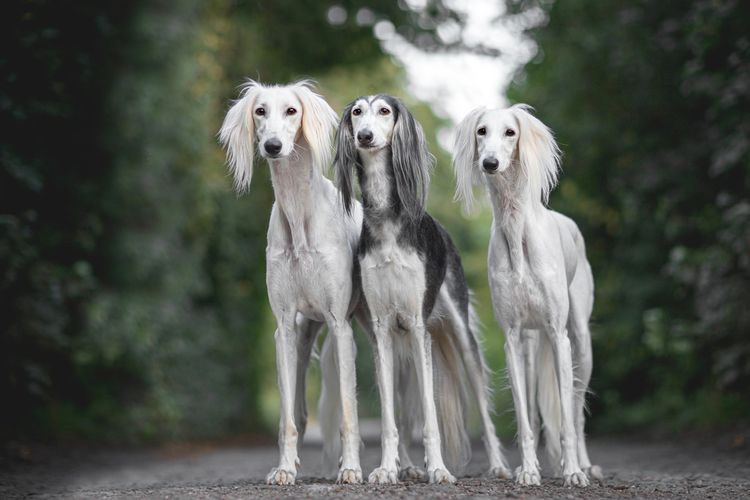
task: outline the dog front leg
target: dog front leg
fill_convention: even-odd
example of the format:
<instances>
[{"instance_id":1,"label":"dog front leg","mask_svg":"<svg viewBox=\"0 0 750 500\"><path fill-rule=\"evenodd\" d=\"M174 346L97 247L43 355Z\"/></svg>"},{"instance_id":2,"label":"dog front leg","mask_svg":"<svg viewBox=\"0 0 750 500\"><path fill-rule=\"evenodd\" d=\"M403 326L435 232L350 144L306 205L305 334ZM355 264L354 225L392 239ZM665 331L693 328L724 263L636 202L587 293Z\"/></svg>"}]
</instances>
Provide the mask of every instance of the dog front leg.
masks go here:
<instances>
[{"instance_id":1,"label":"dog front leg","mask_svg":"<svg viewBox=\"0 0 750 500\"><path fill-rule=\"evenodd\" d=\"M266 478L267 484L290 485L295 483L297 469L299 462L297 451L298 431L295 424L294 413L296 384L297 350L295 320L296 312L288 312L278 318L278 327L275 333L277 373L278 384L280 393L280 413L279 442L280 458L278 467L272 469Z\"/></svg>"},{"instance_id":2,"label":"dog front leg","mask_svg":"<svg viewBox=\"0 0 750 500\"><path fill-rule=\"evenodd\" d=\"M535 446L538 446L538 442L541 428L540 421L540 417L537 400L537 388L538 382L537 361L539 341L538 332L533 330L526 330L523 334L523 348L525 364L525 379L529 420L533 434Z\"/></svg>"},{"instance_id":3,"label":"dog front leg","mask_svg":"<svg viewBox=\"0 0 750 500\"><path fill-rule=\"evenodd\" d=\"M398 457L397 452L399 437L395 421L394 400L394 382L393 341L388 327L389 322L379 318L373 318L373 327L376 344L376 372L380 396L381 410L381 465L370 474L368 479L369 483L394 484L398 483Z\"/></svg>"},{"instance_id":4,"label":"dog front leg","mask_svg":"<svg viewBox=\"0 0 750 500\"><path fill-rule=\"evenodd\" d=\"M417 319L411 332L414 356L421 395L424 420L423 437L425 452L425 462L430 483L455 483L455 478L447 469L443 461L441 449L441 438L438 425L434 391L431 340L421 320Z\"/></svg>"},{"instance_id":5,"label":"dog front leg","mask_svg":"<svg viewBox=\"0 0 750 500\"><path fill-rule=\"evenodd\" d=\"M351 325L345 320L338 320L331 318L329 322L329 329L335 337L342 413L341 419L342 461L337 479L337 483L353 484L362 482L362 474L359 453L360 439L358 423L358 413L356 395L356 375L355 362L356 352Z\"/></svg>"},{"instance_id":6,"label":"dog front leg","mask_svg":"<svg viewBox=\"0 0 750 500\"><path fill-rule=\"evenodd\" d=\"M590 482L579 466L577 450L578 446L574 423L573 405L574 401L572 359L571 345L566 331L562 328L549 333L554 354L560 393L561 419L561 442L563 462L563 469L564 485L569 486L587 486Z\"/></svg>"},{"instance_id":7,"label":"dog front leg","mask_svg":"<svg viewBox=\"0 0 750 500\"><path fill-rule=\"evenodd\" d=\"M522 464L516 471L516 483L523 485L540 485L540 476L533 431L530 425L528 411L525 375L522 365L524 361L520 328L516 326L506 330L505 350L507 367L515 406L519 446L521 450Z\"/></svg>"}]
</instances>

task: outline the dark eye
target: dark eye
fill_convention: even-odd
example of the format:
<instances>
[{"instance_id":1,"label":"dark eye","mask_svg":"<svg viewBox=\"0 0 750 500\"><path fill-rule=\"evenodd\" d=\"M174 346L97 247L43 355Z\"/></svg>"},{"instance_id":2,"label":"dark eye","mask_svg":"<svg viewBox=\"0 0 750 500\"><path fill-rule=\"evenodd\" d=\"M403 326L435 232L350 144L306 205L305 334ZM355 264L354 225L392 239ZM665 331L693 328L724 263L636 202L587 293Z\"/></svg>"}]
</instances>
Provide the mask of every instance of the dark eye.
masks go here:
<instances>
[{"instance_id":1,"label":"dark eye","mask_svg":"<svg viewBox=\"0 0 750 500\"><path fill-rule=\"evenodd\" d=\"M482 127L478 129L477 132L478 135L482 136L486 135L486 127Z\"/></svg>"},{"instance_id":2,"label":"dark eye","mask_svg":"<svg viewBox=\"0 0 750 500\"><path fill-rule=\"evenodd\" d=\"M352 111L352 115L357 116L361 115L362 111L360 108L356 108Z\"/></svg>"},{"instance_id":3,"label":"dark eye","mask_svg":"<svg viewBox=\"0 0 750 500\"><path fill-rule=\"evenodd\" d=\"M260 107L255 110L255 114L259 116L264 116L266 112L264 108Z\"/></svg>"},{"instance_id":4,"label":"dark eye","mask_svg":"<svg viewBox=\"0 0 750 500\"><path fill-rule=\"evenodd\" d=\"M390 114L390 109L383 107L379 109L379 114L385 116Z\"/></svg>"},{"instance_id":5,"label":"dark eye","mask_svg":"<svg viewBox=\"0 0 750 500\"><path fill-rule=\"evenodd\" d=\"M292 116L290 115L294 115L297 113L297 109L293 107L289 107L286 111L286 114Z\"/></svg>"},{"instance_id":6,"label":"dark eye","mask_svg":"<svg viewBox=\"0 0 750 500\"><path fill-rule=\"evenodd\" d=\"M515 136L516 132L514 130L510 129L506 129L505 134L506 135L504 136L511 137Z\"/></svg>"}]
</instances>

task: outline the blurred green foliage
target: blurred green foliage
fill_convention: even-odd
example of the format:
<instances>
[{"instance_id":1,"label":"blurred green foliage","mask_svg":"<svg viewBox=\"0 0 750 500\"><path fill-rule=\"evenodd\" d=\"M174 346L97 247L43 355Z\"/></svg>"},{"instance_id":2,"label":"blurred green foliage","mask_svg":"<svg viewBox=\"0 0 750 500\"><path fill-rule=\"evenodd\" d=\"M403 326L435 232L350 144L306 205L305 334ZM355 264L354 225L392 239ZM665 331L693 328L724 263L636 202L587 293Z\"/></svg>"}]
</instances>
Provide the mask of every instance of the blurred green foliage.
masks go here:
<instances>
[{"instance_id":1,"label":"blurred green foliage","mask_svg":"<svg viewBox=\"0 0 750 500\"><path fill-rule=\"evenodd\" d=\"M541 50L511 91L511 99L535 105L539 117L554 129L565 153L563 181L550 205L572 216L581 225L596 277L597 292L593 326L595 365L591 397L592 425L600 431L653 426L665 431L704 425L724 425L750 414L750 203L750 36L747 29L750 3L738 1L635 1L607 0L595 2L573 1L555 2L549 13L549 22L534 33Z\"/></svg>"},{"instance_id":2,"label":"blurred green foliage","mask_svg":"<svg viewBox=\"0 0 750 500\"><path fill-rule=\"evenodd\" d=\"M337 109L361 93L401 89L399 71L383 54L369 24L358 25L353 15L370 2L340 1L351 17L334 26L327 19L329 4L311 1L155 1L62 4L40 0L14 3L5 9L2 23L3 53L0 58L2 122L0 186L0 347L2 392L12 403L2 415L2 438L47 437L129 441L214 436L231 432L272 429L276 410L272 318L266 301L264 252L266 225L273 197L266 169L259 168L250 194L239 198L232 191L215 134L239 84L248 76L270 83L313 76L320 80ZM371 15L403 24L410 16L393 2L381 2ZM373 380L369 347L359 339L362 381ZM364 405L372 407L376 393L365 389ZM363 68L380 67L377 77Z\"/></svg>"},{"instance_id":3,"label":"blurred green foliage","mask_svg":"<svg viewBox=\"0 0 750 500\"><path fill-rule=\"evenodd\" d=\"M435 29L440 20L462 18L440 0L430 0L420 14L403 10L397 2L282 0L272 1L208 0L63 3L37 0L9 3L0 22L0 110L0 389L10 402L0 417L2 439L22 437L131 441L200 437L259 430L273 432L277 413L272 320L265 293L265 232L273 196L267 169L258 166L249 195L235 196L215 135L238 85L248 77L276 83L312 76L337 111L358 95L384 91L403 96L424 126L438 160L430 191L429 210L447 226L458 245L485 329L485 347L500 388L504 340L493 319L486 280L486 253L491 216L486 210L469 220L451 200L454 187L449 158L436 144L436 130L446 125L424 104L404 96L403 72L383 53L370 24L355 21L360 8L370 8L374 19L390 19L402 35L428 49L441 48ZM674 424L726 423L746 412L750 371L748 258L750 210L748 203L748 38L741 25L749 10L742 2L660 2L555 2L548 25L534 33L542 50L514 86L512 99L530 102L558 134L566 154L565 175L551 205L577 219L587 239L597 282L593 426L601 430ZM363 417L379 415L369 344L358 334L358 382ZM513 433L512 405L507 391L496 391L500 432ZM326 15L334 3L349 15L339 24L331 24Z\"/></svg>"}]
</instances>

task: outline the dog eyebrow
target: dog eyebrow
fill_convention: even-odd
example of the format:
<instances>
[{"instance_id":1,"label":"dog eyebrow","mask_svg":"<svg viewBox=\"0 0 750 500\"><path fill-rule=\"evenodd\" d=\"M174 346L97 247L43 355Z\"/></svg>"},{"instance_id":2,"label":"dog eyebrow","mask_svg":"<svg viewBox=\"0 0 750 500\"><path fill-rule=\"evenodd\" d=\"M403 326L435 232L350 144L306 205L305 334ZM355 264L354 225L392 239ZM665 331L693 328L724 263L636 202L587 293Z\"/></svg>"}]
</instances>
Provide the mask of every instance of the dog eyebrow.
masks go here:
<instances>
[{"instance_id":1,"label":"dog eyebrow","mask_svg":"<svg viewBox=\"0 0 750 500\"><path fill-rule=\"evenodd\" d=\"M393 106L383 97L385 96L379 95L375 96L374 96L370 102L371 107L372 106L379 102L381 102L390 108Z\"/></svg>"}]
</instances>

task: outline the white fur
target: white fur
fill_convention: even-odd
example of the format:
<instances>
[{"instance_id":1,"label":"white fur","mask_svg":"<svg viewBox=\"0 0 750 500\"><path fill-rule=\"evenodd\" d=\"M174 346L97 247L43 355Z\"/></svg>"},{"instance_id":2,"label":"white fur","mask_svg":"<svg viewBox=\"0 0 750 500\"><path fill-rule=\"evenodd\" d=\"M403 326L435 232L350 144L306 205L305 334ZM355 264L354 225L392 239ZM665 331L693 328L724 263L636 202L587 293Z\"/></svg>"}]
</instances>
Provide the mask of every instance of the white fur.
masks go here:
<instances>
[{"instance_id":1,"label":"white fur","mask_svg":"<svg viewBox=\"0 0 750 500\"><path fill-rule=\"evenodd\" d=\"M495 109L477 108L468 114L459 125L455 141L453 157L457 181L456 198L463 200L467 209L471 210L473 206L473 186L481 182L483 170L482 165L486 158L496 158L499 162L499 167L495 174L502 174L512 166L517 166L516 175L522 175L526 183L525 189L522 195L531 208L535 210L543 206L535 202L541 199L546 205L551 190L556 186L559 171L560 151L549 129L539 120L529 113L530 107L524 104L518 104L506 109ZM483 135L478 134L479 129L486 131ZM510 131L514 135L506 135Z\"/></svg>"},{"instance_id":2,"label":"white fur","mask_svg":"<svg viewBox=\"0 0 750 500\"><path fill-rule=\"evenodd\" d=\"M554 467L560 465L566 485L586 486L590 482L582 468L591 476L600 478L599 467L592 467L586 450L584 432L584 399L592 369L591 344L588 323L593 305L593 279L580 232L572 220L543 206L558 177L560 152L549 129L529 113L526 105L517 105L507 109L476 109L459 125L453 157L457 180L457 197L472 206L472 185L482 179L488 191L494 214L488 258L488 272L495 315L506 336L506 359L515 406L522 463L515 473L519 484L539 484L540 478L536 447L539 431L540 410ZM484 167L486 158L499 160L497 169L490 172Z\"/></svg>"},{"instance_id":3,"label":"white fur","mask_svg":"<svg viewBox=\"0 0 750 500\"><path fill-rule=\"evenodd\" d=\"M242 88L239 98L228 112L219 133L220 142L227 147L227 162L234 177L237 190L241 192L248 189L252 178L256 142L262 146L268 140L274 138L281 140L282 148L279 158L285 158L293 155L298 156L306 149L313 167L322 173L330 166L331 146L331 133L337 122L337 115L323 99L312 91L312 82L303 81L287 86L265 86L250 79ZM267 152L261 146L258 151L263 158L268 158ZM305 143L296 139L301 130ZM260 108L267 112L261 116L255 113ZM286 114L290 108L296 110L295 114Z\"/></svg>"},{"instance_id":4,"label":"white fur","mask_svg":"<svg viewBox=\"0 0 750 500\"><path fill-rule=\"evenodd\" d=\"M313 92L309 83L303 82L286 86L267 86L250 81L227 115L219 135L227 150L227 158L239 191L247 189L251 180L255 145L269 164L276 200L272 209L267 238L267 285L270 303L278 326L275 334L278 381L281 399L280 430L279 434L280 462L267 476L268 484L294 484L298 463L298 431L294 407L304 407L304 393L296 388L304 380L309 354L309 339L300 339L302 323L311 321L325 323L335 340L335 359L338 364L338 388L340 392L342 454L338 482L361 482L362 474L359 459L360 443L355 389L356 381L354 342L349 318L357 299L352 280L353 261L361 228L362 208L356 203L350 216L344 215L338 203L338 190L321 174L329 161L331 150L331 134L336 123L336 115L323 98ZM272 138L281 141L281 150L277 156L268 155L263 145ZM262 116L256 112L260 107L264 110ZM326 353L325 360L334 358Z\"/></svg>"},{"instance_id":5,"label":"white fur","mask_svg":"<svg viewBox=\"0 0 750 500\"><path fill-rule=\"evenodd\" d=\"M364 130L370 130L373 134L371 145L372 150L379 150L390 145L395 125L394 111L389 103L384 99L375 99L370 102L364 98L358 100L352 108L352 121L354 138L357 139L358 132Z\"/></svg>"}]
</instances>

